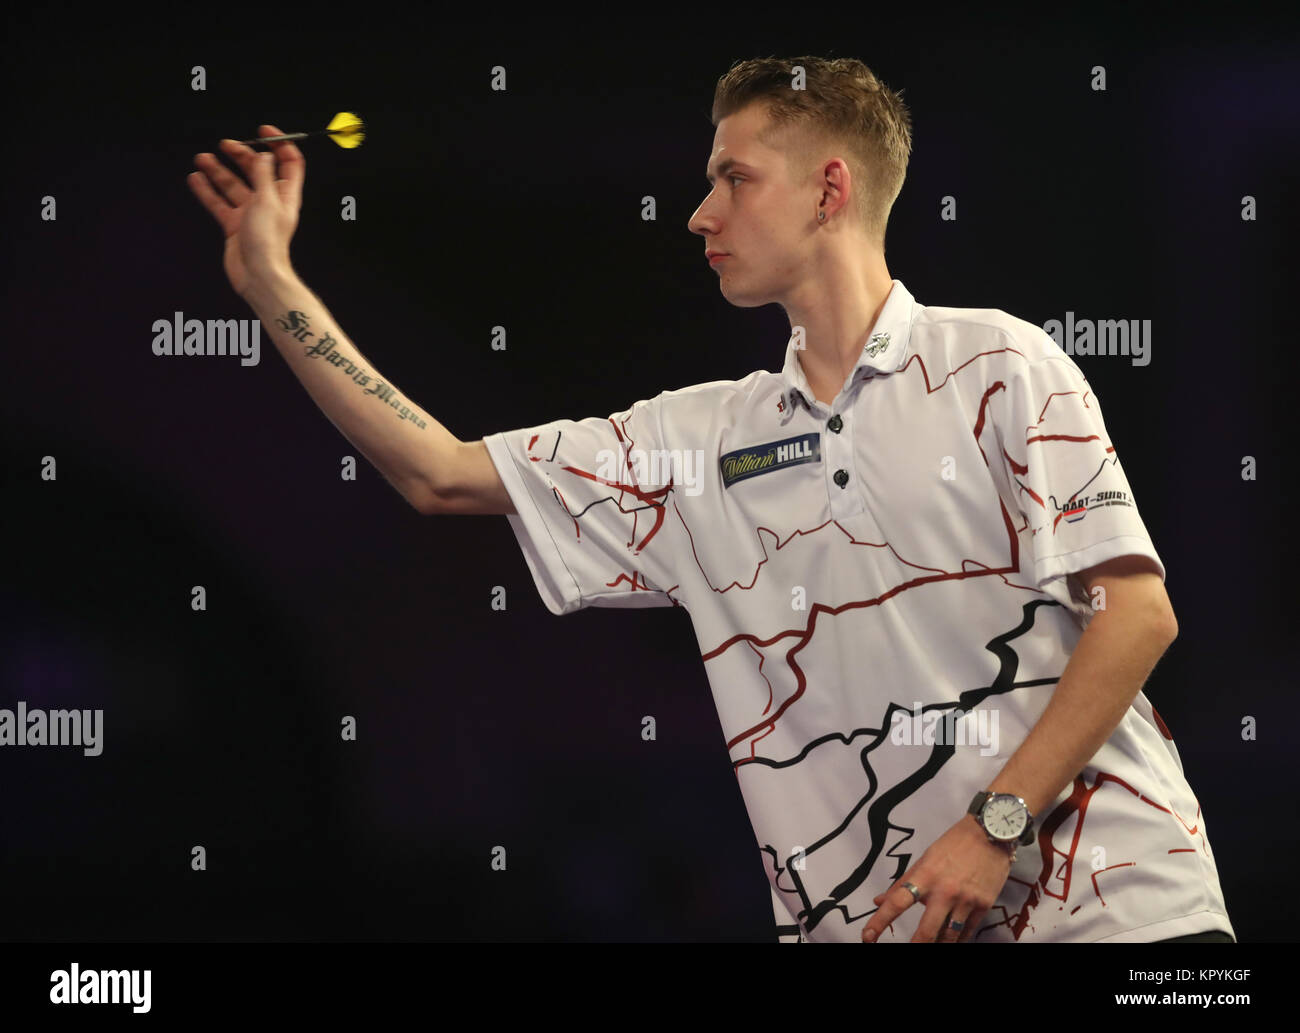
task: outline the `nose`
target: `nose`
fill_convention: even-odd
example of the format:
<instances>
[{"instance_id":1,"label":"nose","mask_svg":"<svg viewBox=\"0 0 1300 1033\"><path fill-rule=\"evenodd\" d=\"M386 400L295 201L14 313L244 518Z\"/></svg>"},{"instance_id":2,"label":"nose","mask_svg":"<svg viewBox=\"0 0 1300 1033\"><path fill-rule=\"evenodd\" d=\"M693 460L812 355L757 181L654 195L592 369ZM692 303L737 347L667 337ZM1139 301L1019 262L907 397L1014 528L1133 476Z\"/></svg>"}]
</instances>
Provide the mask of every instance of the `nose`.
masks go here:
<instances>
[{"instance_id":1,"label":"nose","mask_svg":"<svg viewBox=\"0 0 1300 1033\"><path fill-rule=\"evenodd\" d=\"M709 198L711 194L700 204L688 221L688 229L693 233L703 235L717 233L717 219L709 211Z\"/></svg>"}]
</instances>

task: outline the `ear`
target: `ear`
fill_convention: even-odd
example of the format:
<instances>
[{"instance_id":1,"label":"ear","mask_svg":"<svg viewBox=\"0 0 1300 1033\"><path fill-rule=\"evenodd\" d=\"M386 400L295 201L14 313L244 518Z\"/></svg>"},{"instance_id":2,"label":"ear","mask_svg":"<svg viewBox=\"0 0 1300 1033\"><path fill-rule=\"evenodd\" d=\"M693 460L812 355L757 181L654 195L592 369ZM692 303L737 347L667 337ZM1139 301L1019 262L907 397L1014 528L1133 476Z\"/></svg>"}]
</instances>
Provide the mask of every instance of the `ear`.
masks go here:
<instances>
[{"instance_id":1,"label":"ear","mask_svg":"<svg viewBox=\"0 0 1300 1033\"><path fill-rule=\"evenodd\" d=\"M832 216L847 203L853 186L852 174L846 162L841 157L833 157L826 160L822 165L818 184L823 193L828 213Z\"/></svg>"}]
</instances>

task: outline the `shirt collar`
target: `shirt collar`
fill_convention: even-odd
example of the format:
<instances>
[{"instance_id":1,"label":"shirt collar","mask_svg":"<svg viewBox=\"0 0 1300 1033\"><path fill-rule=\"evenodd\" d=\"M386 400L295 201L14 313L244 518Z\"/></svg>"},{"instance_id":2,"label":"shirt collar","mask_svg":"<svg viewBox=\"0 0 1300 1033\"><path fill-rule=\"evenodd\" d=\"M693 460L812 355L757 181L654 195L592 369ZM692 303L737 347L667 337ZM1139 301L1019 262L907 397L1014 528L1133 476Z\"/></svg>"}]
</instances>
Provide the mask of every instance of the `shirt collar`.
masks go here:
<instances>
[{"instance_id":1,"label":"shirt collar","mask_svg":"<svg viewBox=\"0 0 1300 1033\"><path fill-rule=\"evenodd\" d=\"M860 355L847 383L878 373L889 373L900 369L908 357L911 328L918 305L901 280L894 279L880 314L867 337ZM796 347L797 337L791 335L781 376L784 384L783 396L792 407L798 394L810 406L821 406L814 396L798 359L802 349Z\"/></svg>"}]
</instances>

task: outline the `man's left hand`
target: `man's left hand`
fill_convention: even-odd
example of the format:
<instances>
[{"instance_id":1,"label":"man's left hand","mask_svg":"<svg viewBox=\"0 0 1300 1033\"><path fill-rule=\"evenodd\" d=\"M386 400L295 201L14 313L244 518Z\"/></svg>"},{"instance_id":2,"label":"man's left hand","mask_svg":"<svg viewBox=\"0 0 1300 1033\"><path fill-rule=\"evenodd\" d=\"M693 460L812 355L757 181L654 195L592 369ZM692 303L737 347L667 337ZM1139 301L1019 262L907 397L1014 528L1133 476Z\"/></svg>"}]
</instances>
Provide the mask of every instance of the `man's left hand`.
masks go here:
<instances>
[{"instance_id":1,"label":"man's left hand","mask_svg":"<svg viewBox=\"0 0 1300 1033\"><path fill-rule=\"evenodd\" d=\"M863 930L863 942L872 942L906 909L919 904L903 883L912 882L921 894L920 904L925 910L912 942L968 942L986 913L995 903L1010 873L1012 848L991 842L973 817L965 816L927 849L918 861L886 892L873 899L879 908ZM959 932L948 927L949 918L965 924Z\"/></svg>"}]
</instances>

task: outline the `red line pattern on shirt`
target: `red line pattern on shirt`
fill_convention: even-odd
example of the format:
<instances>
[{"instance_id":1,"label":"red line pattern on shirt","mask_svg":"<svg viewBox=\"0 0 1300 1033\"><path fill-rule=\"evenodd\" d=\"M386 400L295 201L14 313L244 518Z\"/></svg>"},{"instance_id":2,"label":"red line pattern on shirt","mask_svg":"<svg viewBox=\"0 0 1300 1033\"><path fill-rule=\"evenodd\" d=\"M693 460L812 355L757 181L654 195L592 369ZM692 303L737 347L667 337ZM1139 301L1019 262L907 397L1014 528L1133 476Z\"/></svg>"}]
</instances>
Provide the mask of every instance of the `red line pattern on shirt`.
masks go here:
<instances>
[{"instance_id":1,"label":"red line pattern on shirt","mask_svg":"<svg viewBox=\"0 0 1300 1033\"><path fill-rule=\"evenodd\" d=\"M734 762L735 771L756 758L756 744L774 732L776 722L805 693L808 679L796 660L799 652L811 642L820 616L835 617L850 610L880 605L899 593L935 582L998 575L1008 587L1038 593L1037 587L1013 583L1007 576L1020 573L1019 535L1031 524L1022 509L1023 525L1016 529L1004 501L999 497L1002 520L1007 535L1008 565L994 569L965 556L958 571L948 571L903 558L889 542L860 541L833 518L813 528L794 529L783 539L778 531L759 525L752 530L763 554L747 583L738 578L720 587L712 584L702 563L693 534L675 499L672 507L689 540L693 558L705 583L716 594L754 589L763 566L772 558L764 535L771 536L778 552L798 536L818 534L834 526L854 545L888 548L899 563L930 575L909 579L869 599L853 600L834 607L814 601L804 626L781 629L764 638L741 631L701 654L706 663L742 641L759 658L758 671L768 685L769 697L758 721L728 740L728 750L749 739L749 756ZM999 906L1003 919L981 930L981 934L1004 925L1019 940L1037 906L1048 898L1068 903L1075 858L1092 794L1109 781L1176 819L1188 835L1196 835L1200 828L1188 826L1175 811L1144 796L1118 777L1100 771L1095 783L1087 788L1081 776L1075 779L1070 796L1042 820L1037 838L1043 863L1038 878L1032 883L1010 878L1028 889L1023 906L1014 914ZM619 496L597 501L613 501L621 512L633 515L631 548L636 541L640 510L648 505L655 510L655 523L633 551L640 554L664 525L666 496L674 484L649 492L639 485L629 455L626 464L630 483L606 481L591 472L567 465L560 469L619 491ZM797 689L772 712L775 690L762 669L766 655L760 650L790 636L794 639L784 658L796 678ZM1098 434L1035 434L1056 398L1077 395L1088 410L1087 391L1059 391L1049 395L1035 423L1025 428L1024 445L1057 441L1083 444L1102 440ZM915 353L901 369L880 376L895 376L908 370L914 360L919 366L928 396L946 385L956 374L982 357L1010 351L1026 358L1018 349L1009 347L977 353L932 385L924 360ZM981 441L992 398L1008 385L998 379L983 391L973 433L986 467L992 468ZM1046 511L1047 505L1039 494L1017 478L1029 474L1029 456L1020 462L1002 446L1001 457L1015 476L1012 485ZM629 585L629 591L652 591L639 571L619 573L607 586ZM1076 822L1068 849L1060 852L1051 844L1056 831L1073 816ZM1137 865L1127 860L1091 874L1091 884L1098 901L1107 906L1097 879L1102 872ZM632 447L633 440L624 421L610 420L620 443ZM554 493L580 535L579 514L572 513L557 488ZM1172 739L1159 715L1153 715L1161 733ZM634 508L624 507L624 493L640 503ZM1196 852L1191 848L1174 848L1168 852ZM536 434L529 442L530 452L537 439ZM1082 902L1071 909L1072 915L1083 906ZM972 563L981 569L966 569Z\"/></svg>"},{"instance_id":2,"label":"red line pattern on shirt","mask_svg":"<svg viewBox=\"0 0 1300 1033\"><path fill-rule=\"evenodd\" d=\"M999 506L1007 538L1009 562L1006 567L990 568L966 556L959 571L952 572L907 560L888 542L861 542L832 518L812 529L795 529L783 541L777 531L760 525L753 530L763 554L747 584L735 579L723 587L713 585L704 568L691 530L674 499L673 508L689 540L694 561L709 589L722 595L735 587L745 592L754 588L761 570L771 557L762 534L775 538L777 552L797 536L816 534L833 524L852 544L888 549L900 563L918 570L935 572L934 576L916 578L890 588L874 599L853 600L833 608L819 602L812 605L805 626L784 629L764 639L742 631L701 655L706 663L739 641L766 646L790 635L797 638L786 657L797 679L796 691L769 717L770 704L763 712L765 719L729 741L729 748L760 732L768 735L784 712L805 693L807 679L794 657L812 639L819 614L838 615L848 610L879 605L900 592L938 581L997 575L1010 587L1036 593L1038 588L1014 583L1005 576L1020 572L1019 534L1001 497ZM649 492L637 483L629 452L636 444L627 427L628 420L609 419L620 444L627 446L626 465L631 483L610 482L589 471L566 465L560 469L619 490L619 498L609 497L622 512L634 515L631 547L636 538L636 525L642 506L630 509L624 506L623 493L655 509L655 524L633 551L639 554L664 525L664 498L674 483ZM1012 352L1025 358L1019 349L1007 347L977 353L947 373L937 384L932 384L924 359L915 353L900 370L873 376L895 376L907 371L914 361L918 364L928 396L945 386L956 374L983 356ZM972 432L987 468L991 464L981 442L991 398L1007 388L1004 380L996 380L984 390ZM1043 421L1054 398L1080 392L1053 392L1045 402L1036 423L1025 429L1026 445L1039 440L1098 441L1097 435L1029 435ZM606 587L628 584L630 591L652 591L639 571L617 573ZM578 517L569 509L558 489L554 492L580 535ZM1026 472L1028 468L1002 450L1016 472ZM980 570L967 570L967 564L979 564ZM1030 490L1030 494L1042 505L1042 500ZM1087 407L1086 391L1082 402Z\"/></svg>"},{"instance_id":3,"label":"red line pattern on shirt","mask_svg":"<svg viewBox=\"0 0 1300 1033\"><path fill-rule=\"evenodd\" d=\"M1119 777L1099 771L1094 783L1089 789L1080 775L1075 777L1071 794L1041 821L1037 837L1042 863L1038 879L1032 883L1013 877L1007 881L1025 886L1028 891L1024 904L1017 913L1011 914L1002 906L991 909L1002 912L1003 920L980 928L980 935L991 929L1006 926L1017 941L1029 923L1031 914L1046 897L1059 900L1063 906L1068 903L1076 853L1082 834L1088 805L1094 793L1106 783L1118 785L1145 803L1171 816L1189 836L1200 834L1203 849L1206 842L1198 824L1190 827L1172 807L1166 807L1139 792ZM1076 817L1073 834L1067 851L1059 851L1051 842L1057 831L1072 815ZM1091 878L1093 890L1103 907L1107 906L1097 882L1097 875L1112 869L1137 866L1135 861L1126 861L1093 872ZM1053 891L1053 883L1060 885L1060 892ZM1194 848L1180 848L1168 852L1173 853ZM1196 814L1199 820L1200 809L1198 801ZM1072 909L1071 914L1078 910L1081 904Z\"/></svg>"}]
</instances>

